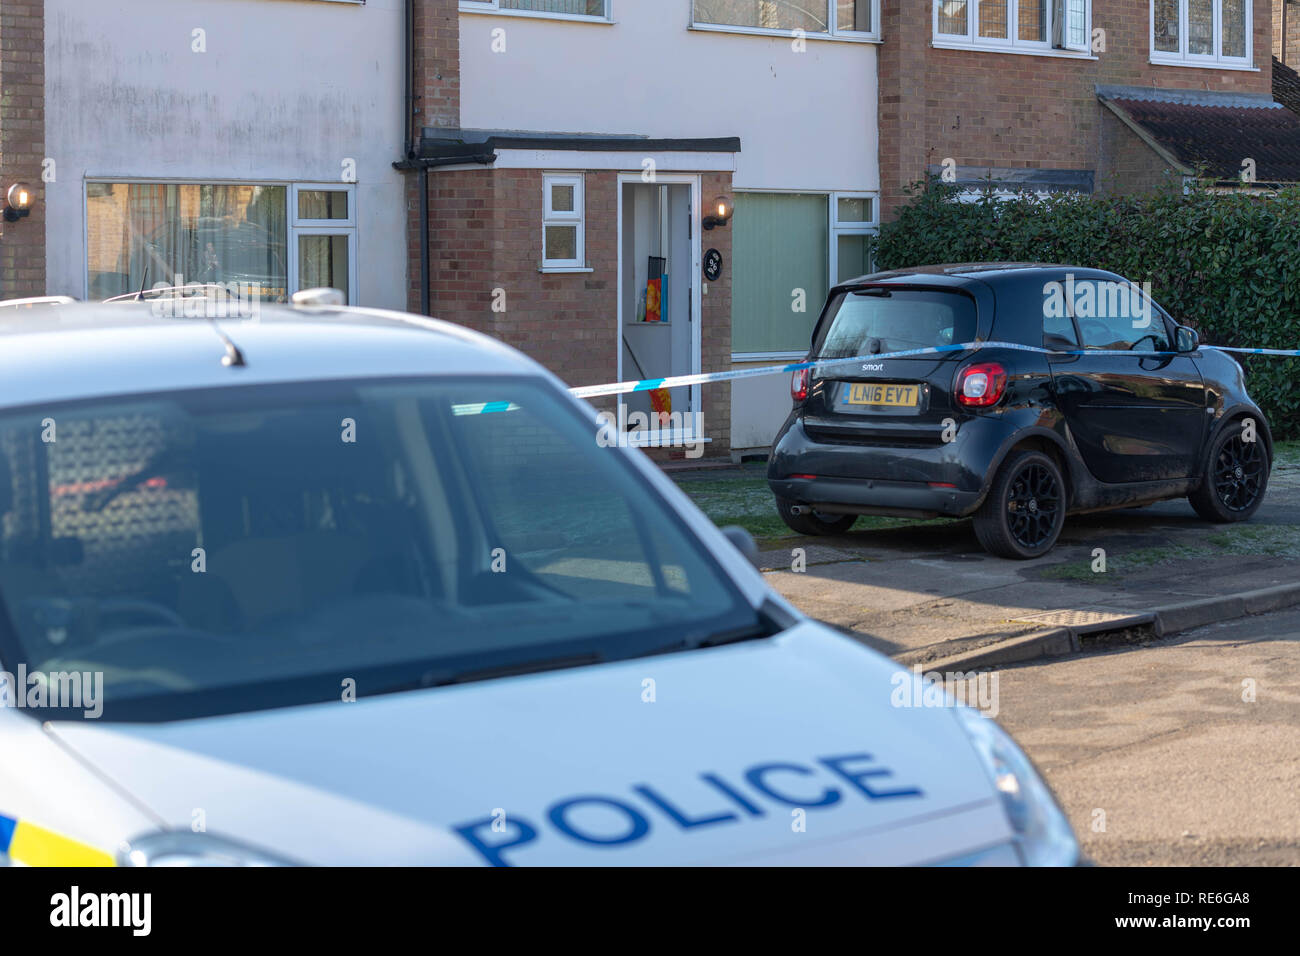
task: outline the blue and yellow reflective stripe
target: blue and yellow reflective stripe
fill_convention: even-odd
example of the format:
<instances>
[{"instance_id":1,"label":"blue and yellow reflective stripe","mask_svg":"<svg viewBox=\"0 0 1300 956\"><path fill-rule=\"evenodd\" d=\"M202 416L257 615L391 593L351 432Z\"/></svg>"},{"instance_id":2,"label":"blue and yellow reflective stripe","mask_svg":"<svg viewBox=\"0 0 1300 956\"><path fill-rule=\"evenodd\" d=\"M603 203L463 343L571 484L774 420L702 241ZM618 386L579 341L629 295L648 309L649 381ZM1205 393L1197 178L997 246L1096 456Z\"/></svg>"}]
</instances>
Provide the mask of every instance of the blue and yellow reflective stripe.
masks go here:
<instances>
[{"instance_id":1,"label":"blue and yellow reflective stripe","mask_svg":"<svg viewBox=\"0 0 1300 956\"><path fill-rule=\"evenodd\" d=\"M0 814L0 852L8 855L13 861L31 866L57 866L90 867L115 866L114 858L108 853L27 821L19 820Z\"/></svg>"}]
</instances>

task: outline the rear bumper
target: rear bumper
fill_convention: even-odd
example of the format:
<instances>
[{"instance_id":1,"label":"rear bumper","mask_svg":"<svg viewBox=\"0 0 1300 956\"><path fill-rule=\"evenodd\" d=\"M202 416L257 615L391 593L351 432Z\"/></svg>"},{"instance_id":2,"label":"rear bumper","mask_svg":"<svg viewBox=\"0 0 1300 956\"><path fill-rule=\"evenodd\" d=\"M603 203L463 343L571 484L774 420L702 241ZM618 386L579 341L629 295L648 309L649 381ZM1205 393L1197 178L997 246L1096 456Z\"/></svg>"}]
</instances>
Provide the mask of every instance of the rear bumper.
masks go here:
<instances>
[{"instance_id":1,"label":"rear bumper","mask_svg":"<svg viewBox=\"0 0 1300 956\"><path fill-rule=\"evenodd\" d=\"M961 491L944 487L934 487L927 483L872 479L819 477L807 478L768 479L773 494L785 499L810 506L823 513L874 514L913 517L965 516L977 509L983 498L982 492Z\"/></svg>"},{"instance_id":2,"label":"rear bumper","mask_svg":"<svg viewBox=\"0 0 1300 956\"><path fill-rule=\"evenodd\" d=\"M769 485L776 496L828 513L897 515L910 517L967 516L980 507L995 467L1008 443L1024 425L1017 420L997 415L973 417L962 422L952 441L906 447L812 440L800 419L789 420L773 447L768 470Z\"/></svg>"}]
</instances>

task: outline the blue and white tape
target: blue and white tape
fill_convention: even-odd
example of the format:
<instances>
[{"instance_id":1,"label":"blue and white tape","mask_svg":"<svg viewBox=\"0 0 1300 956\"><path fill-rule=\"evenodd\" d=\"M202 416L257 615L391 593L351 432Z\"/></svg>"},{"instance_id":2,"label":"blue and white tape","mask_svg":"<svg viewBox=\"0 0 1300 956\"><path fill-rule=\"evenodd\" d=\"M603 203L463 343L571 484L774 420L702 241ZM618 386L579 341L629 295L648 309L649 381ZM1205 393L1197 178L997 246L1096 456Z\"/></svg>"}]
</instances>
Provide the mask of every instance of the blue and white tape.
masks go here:
<instances>
[{"instance_id":1,"label":"blue and white tape","mask_svg":"<svg viewBox=\"0 0 1300 956\"><path fill-rule=\"evenodd\" d=\"M883 360L987 349L1013 350L1055 355L1086 355L1109 354L1102 350L1061 351L1009 342L983 341L856 356L669 377L571 388L570 393L577 397L588 398L730 381L746 378L791 373L805 369L821 370ZM1300 350L1234 348L1204 345L1200 348L1247 354L1300 357ZM1154 351L1125 351L1127 355L1143 357L1164 357L1181 353Z\"/></svg>"}]
</instances>

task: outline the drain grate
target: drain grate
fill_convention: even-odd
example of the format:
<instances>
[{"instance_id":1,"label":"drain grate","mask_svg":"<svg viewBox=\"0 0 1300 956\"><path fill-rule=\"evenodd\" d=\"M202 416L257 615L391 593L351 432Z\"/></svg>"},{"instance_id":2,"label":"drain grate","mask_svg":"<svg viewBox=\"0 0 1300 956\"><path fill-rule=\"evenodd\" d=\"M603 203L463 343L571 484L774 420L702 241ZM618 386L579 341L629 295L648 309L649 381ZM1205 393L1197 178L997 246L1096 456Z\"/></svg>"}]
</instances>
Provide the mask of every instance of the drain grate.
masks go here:
<instances>
[{"instance_id":1,"label":"drain grate","mask_svg":"<svg viewBox=\"0 0 1300 956\"><path fill-rule=\"evenodd\" d=\"M1047 627L1067 627L1078 635L1098 631L1109 631L1148 624L1155 620L1152 613L1137 613L1128 610L1096 606L1083 608L1059 610L1024 616L1014 619L1012 623L1024 623Z\"/></svg>"},{"instance_id":2,"label":"drain grate","mask_svg":"<svg viewBox=\"0 0 1300 956\"><path fill-rule=\"evenodd\" d=\"M804 565L809 566L842 563L854 561L860 562L865 560L859 554L822 545L808 545L801 548L804 552ZM759 568L764 571L779 570L789 571L794 558L793 548L764 551L759 554Z\"/></svg>"}]
</instances>

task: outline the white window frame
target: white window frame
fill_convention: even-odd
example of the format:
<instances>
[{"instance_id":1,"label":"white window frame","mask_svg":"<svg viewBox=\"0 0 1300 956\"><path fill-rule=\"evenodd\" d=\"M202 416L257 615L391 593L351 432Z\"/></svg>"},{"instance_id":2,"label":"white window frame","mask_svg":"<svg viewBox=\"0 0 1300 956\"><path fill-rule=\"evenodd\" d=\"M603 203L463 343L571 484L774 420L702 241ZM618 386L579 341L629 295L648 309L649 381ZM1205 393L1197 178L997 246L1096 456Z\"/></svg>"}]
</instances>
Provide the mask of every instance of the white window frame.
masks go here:
<instances>
[{"instance_id":1,"label":"white window frame","mask_svg":"<svg viewBox=\"0 0 1300 956\"><path fill-rule=\"evenodd\" d=\"M1253 63L1254 0L1245 0L1245 53L1244 57L1226 56L1222 54L1223 33L1222 14L1222 0L1214 0L1212 27L1214 53L1208 54L1192 54L1188 52L1189 37L1189 0L1177 0L1179 15L1179 49L1176 53L1157 50L1155 44L1155 0L1149 0L1149 42L1150 60L1151 64L1220 69L1257 70Z\"/></svg>"},{"instance_id":2,"label":"white window frame","mask_svg":"<svg viewBox=\"0 0 1300 956\"><path fill-rule=\"evenodd\" d=\"M833 288L839 282L838 241L841 236L874 236L879 234L879 202L876 194L864 192L841 192L829 192L829 227L830 247L828 259L830 266L829 287ZM854 222L839 219L839 199L867 199L871 204L871 216L869 220Z\"/></svg>"},{"instance_id":3,"label":"white window frame","mask_svg":"<svg viewBox=\"0 0 1300 956\"><path fill-rule=\"evenodd\" d=\"M613 0L605 0L605 15L599 16L543 11L532 11L501 7L499 0L459 0L459 11L463 13L546 19L608 24L613 23Z\"/></svg>"},{"instance_id":4,"label":"white window frame","mask_svg":"<svg viewBox=\"0 0 1300 956\"><path fill-rule=\"evenodd\" d=\"M1082 44L1072 44L1067 36L1064 47L1052 46L1052 1L1047 2L1046 41L1018 39L1019 7L1020 0L1006 0L1008 12L1008 38L987 38L978 36L978 7L984 0L967 0L967 21L965 34L948 34L939 32L939 9L944 0L931 0L932 14L932 46L936 48L958 49L1078 58L1097 59L1092 53L1092 0L1085 0L1085 17L1084 40Z\"/></svg>"},{"instance_id":5,"label":"white window frame","mask_svg":"<svg viewBox=\"0 0 1300 956\"><path fill-rule=\"evenodd\" d=\"M879 234L880 199L878 192L857 190L840 190L797 188L747 188L737 187L733 192L742 193L822 196L828 199L828 290L838 285L838 239L840 235L868 235L875 236ZM838 220L838 202L840 198L862 198L871 200L871 220L867 222L851 222ZM733 352L731 356L732 363L795 361L803 358L807 354L805 349L797 351ZM820 311L822 304L818 303L815 307Z\"/></svg>"},{"instance_id":6,"label":"white window frame","mask_svg":"<svg viewBox=\"0 0 1300 956\"><path fill-rule=\"evenodd\" d=\"M582 173L564 172L548 172L543 174L543 210L541 234L541 272L589 272L585 258L585 200L584 177ZM549 226L576 226L575 255L574 259L546 259L546 231ZM556 211L551 207L552 186L570 186L574 187L574 211Z\"/></svg>"},{"instance_id":7,"label":"white window frame","mask_svg":"<svg viewBox=\"0 0 1300 956\"><path fill-rule=\"evenodd\" d=\"M858 42L881 42L881 0L870 0L873 30L867 32L840 30L836 27L836 14L835 0L822 0L826 3L828 31L824 32L805 32L806 39ZM796 33L792 30L780 30L740 25L700 22L695 19L695 0L687 0L689 7L689 22L691 30L792 38Z\"/></svg>"},{"instance_id":8,"label":"white window frame","mask_svg":"<svg viewBox=\"0 0 1300 956\"><path fill-rule=\"evenodd\" d=\"M355 187L349 184L329 183L292 183L290 191L290 218L295 226L327 226L354 227L356 223L355 198ZM298 216L300 192L314 192L312 191L341 192L347 194L348 216L344 219L309 219Z\"/></svg>"},{"instance_id":9,"label":"white window frame","mask_svg":"<svg viewBox=\"0 0 1300 956\"><path fill-rule=\"evenodd\" d=\"M299 271L299 236L326 236L345 235L348 240L348 280L347 305L357 304L359 268L357 259L356 190L354 185L335 183L295 183L289 184L287 200L289 206L287 219L288 229L287 282L290 296L301 289ZM344 219L309 219L298 216L300 191L343 191L347 196L348 217Z\"/></svg>"}]
</instances>

